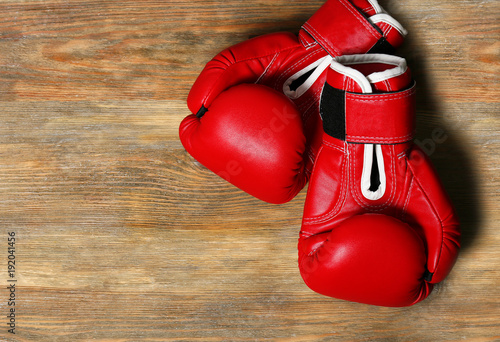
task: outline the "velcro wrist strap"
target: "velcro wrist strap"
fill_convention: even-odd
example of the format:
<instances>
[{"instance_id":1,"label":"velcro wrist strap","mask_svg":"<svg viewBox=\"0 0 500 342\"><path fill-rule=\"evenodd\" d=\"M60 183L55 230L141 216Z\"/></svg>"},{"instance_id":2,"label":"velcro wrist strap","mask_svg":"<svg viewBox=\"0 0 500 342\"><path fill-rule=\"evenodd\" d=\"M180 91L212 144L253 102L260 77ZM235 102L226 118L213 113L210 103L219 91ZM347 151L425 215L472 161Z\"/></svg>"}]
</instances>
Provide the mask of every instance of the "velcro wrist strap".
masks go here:
<instances>
[{"instance_id":1,"label":"velcro wrist strap","mask_svg":"<svg viewBox=\"0 0 500 342\"><path fill-rule=\"evenodd\" d=\"M392 54L395 50L385 39L379 28L369 22L362 13L347 0L329 0L301 27L312 36L314 40L326 50L333 57L350 54L369 53L383 53Z\"/></svg>"},{"instance_id":2,"label":"velcro wrist strap","mask_svg":"<svg viewBox=\"0 0 500 342\"><path fill-rule=\"evenodd\" d=\"M326 82L321 99L320 109L325 133L335 138L353 143L392 144L403 143L412 140L415 129L415 104L416 88L415 83L409 88L402 91L387 93L365 94L353 93L334 88Z\"/></svg>"}]
</instances>

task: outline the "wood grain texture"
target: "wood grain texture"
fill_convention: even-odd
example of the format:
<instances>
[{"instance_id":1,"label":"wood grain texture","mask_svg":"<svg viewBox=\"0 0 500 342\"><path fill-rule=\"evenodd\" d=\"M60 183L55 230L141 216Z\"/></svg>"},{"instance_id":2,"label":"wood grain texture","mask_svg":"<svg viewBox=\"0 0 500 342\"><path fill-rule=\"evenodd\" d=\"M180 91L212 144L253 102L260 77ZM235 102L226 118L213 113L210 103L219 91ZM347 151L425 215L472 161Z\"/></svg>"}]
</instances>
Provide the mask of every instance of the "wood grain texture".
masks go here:
<instances>
[{"instance_id":1,"label":"wood grain texture","mask_svg":"<svg viewBox=\"0 0 500 342\"><path fill-rule=\"evenodd\" d=\"M279 206L262 203L229 185L195 162L184 150L178 139L178 123L189 113L185 103L188 90L206 62L221 49L260 34L282 30L295 31L324 1L116 1L0 0L0 242L0 341L333 341L494 341L500 339L500 278L499 135L500 3L496 1L431 1L427 0L379 1L411 32L399 54L407 58L419 86L418 141L428 150L458 210L464 233L464 247L452 274L423 302L411 308L381 308L331 299L312 293L303 283L298 272L296 247L306 188L292 202ZM16 335L8 333L7 232L16 231ZM431 141L437 129L446 139Z\"/></svg>"}]
</instances>

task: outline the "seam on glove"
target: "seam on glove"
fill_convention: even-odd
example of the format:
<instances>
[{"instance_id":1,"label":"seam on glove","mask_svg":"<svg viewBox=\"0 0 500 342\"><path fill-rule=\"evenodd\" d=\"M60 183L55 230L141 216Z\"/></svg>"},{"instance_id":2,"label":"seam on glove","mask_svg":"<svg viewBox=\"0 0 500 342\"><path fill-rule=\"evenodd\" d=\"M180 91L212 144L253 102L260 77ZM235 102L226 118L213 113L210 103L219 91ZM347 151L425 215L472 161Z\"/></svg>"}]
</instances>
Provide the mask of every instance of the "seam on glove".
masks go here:
<instances>
[{"instance_id":1,"label":"seam on glove","mask_svg":"<svg viewBox=\"0 0 500 342\"><path fill-rule=\"evenodd\" d=\"M409 97L413 95L413 92L410 92L406 94L402 94L398 96L392 95L381 95L377 96L365 95L359 95L352 93L347 93L346 95L346 99L354 100L358 102L385 102L395 100L400 100Z\"/></svg>"},{"instance_id":2,"label":"seam on glove","mask_svg":"<svg viewBox=\"0 0 500 342\"><path fill-rule=\"evenodd\" d=\"M321 45L321 43L325 44L328 47L335 52L336 55L339 56L342 54L337 48L332 45L319 34L307 21L304 25L305 28L306 26L306 29L312 31L315 35L320 37L321 40L322 41L318 43Z\"/></svg>"},{"instance_id":3,"label":"seam on glove","mask_svg":"<svg viewBox=\"0 0 500 342\"><path fill-rule=\"evenodd\" d=\"M384 143L399 142L403 139L409 139L413 136L413 132L403 136L395 137L383 137L363 136L347 134L346 133L346 140L348 139L347 138L358 139L369 140L370 142L374 142L383 141Z\"/></svg>"},{"instance_id":4,"label":"seam on glove","mask_svg":"<svg viewBox=\"0 0 500 342\"><path fill-rule=\"evenodd\" d=\"M325 141L323 141L323 145L325 145L329 147L329 148L333 148L336 149L342 153L345 154L345 149L344 149L329 142Z\"/></svg>"},{"instance_id":5,"label":"seam on glove","mask_svg":"<svg viewBox=\"0 0 500 342\"><path fill-rule=\"evenodd\" d=\"M401 99L414 95L416 92L416 87L414 83L410 88L400 91L396 93L390 93L386 94L382 93L377 94L363 93L346 92L346 96L347 96L358 101L385 101L389 100L394 99L394 100Z\"/></svg>"},{"instance_id":6,"label":"seam on glove","mask_svg":"<svg viewBox=\"0 0 500 342\"><path fill-rule=\"evenodd\" d=\"M350 79L344 75L343 76L343 81L342 85L343 89L350 89L352 88L348 88L349 82Z\"/></svg>"},{"instance_id":7,"label":"seam on glove","mask_svg":"<svg viewBox=\"0 0 500 342\"><path fill-rule=\"evenodd\" d=\"M318 91L317 89L316 92L312 94L309 99L306 99L306 101L298 101L300 98L291 101L301 102L299 103L301 104L296 104L299 109L303 114L303 118L305 121L307 117L306 117L304 112L310 109L310 107L316 103L319 99L318 94L322 91L321 87Z\"/></svg>"},{"instance_id":8,"label":"seam on glove","mask_svg":"<svg viewBox=\"0 0 500 342\"><path fill-rule=\"evenodd\" d=\"M282 83L284 83L283 79L286 78L290 77L290 75L297 66L298 65L303 64L304 60L312 59L316 54L320 53L325 50L318 48L317 50L310 53L304 56L300 59L291 65L281 73L279 77L275 80L274 87L277 88ZM308 65L311 64L310 62Z\"/></svg>"},{"instance_id":9,"label":"seam on glove","mask_svg":"<svg viewBox=\"0 0 500 342\"><path fill-rule=\"evenodd\" d=\"M311 42L306 42L299 36L298 38L300 42L306 50L310 48L315 45L319 45L318 44L313 38ZM309 37L311 36L307 33L309 36Z\"/></svg>"},{"instance_id":10,"label":"seam on glove","mask_svg":"<svg viewBox=\"0 0 500 342\"><path fill-rule=\"evenodd\" d=\"M316 235L308 232L306 232L301 230L299 233L299 238L303 238L307 239L307 238L312 236L314 235Z\"/></svg>"},{"instance_id":11,"label":"seam on glove","mask_svg":"<svg viewBox=\"0 0 500 342\"><path fill-rule=\"evenodd\" d=\"M340 0L339 2L354 15L354 16L362 25L366 27L368 32L378 40L380 38L379 34L375 34L374 31L378 33L367 21L364 16L361 15L358 11L354 12L352 11L351 6L354 6L349 3L348 4L348 5L345 4L346 0Z\"/></svg>"},{"instance_id":12,"label":"seam on glove","mask_svg":"<svg viewBox=\"0 0 500 342\"><path fill-rule=\"evenodd\" d=\"M409 188L407 192L407 197L404 204L402 211L402 220L406 216L407 210L411 196L414 184L414 177L411 178L411 179Z\"/></svg>"},{"instance_id":13,"label":"seam on glove","mask_svg":"<svg viewBox=\"0 0 500 342\"><path fill-rule=\"evenodd\" d=\"M304 123L310 119L312 115L313 115L317 112L311 110L312 106L319 104L320 97L322 90L321 88L315 92L311 98L300 107L299 107L303 113L303 119ZM319 107L318 109L317 113L318 111L319 113Z\"/></svg>"},{"instance_id":14,"label":"seam on glove","mask_svg":"<svg viewBox=\"0 0 500 342\"><path fill-rule=\"evenodd\" d=\"M387 37L392 28L392 26L388 24L387 25L383 25L385 26L383 30L382 30L384 37Z\"/></svg>"},{"instance_id":15,"label":"seam on glove","mask_svg":"<svg viewBox=\"0 0 500 342\"><path fill-rule=\"evenodd\" d=\"M322 223L328 220L337 214L343 206L346 200L346 196L347 190L346 184L344 182L345 177L347 174L347 168L345 164L348 163L348 157L343 150L343 159L341 168L342 174L340 184L340 189L339 198L336 203L331 210L322 215L309 218L304 218L302 222L309 224L313 224ZM320 153L324 146L322 146L318 155L319 160ZM315 167L317 164L315 162ZM313 170L314 173L314 167Z\"/></svg>"},{"instance_id":16,"label":"seam on glove","mask_svg":"<svg viewBox=\"0 0 500 342\"><path fill-rule=\"evenodd\" d=\"M353 11L351 8L352 5L348 2L346 6L346 0L339 0L339 3L347 9L354 17L357 20L365 27L367 32L371 34L377 41L381 38L379 33L368 23L364 16L361 15L357 10ZM315 35L322 39L322 43L326 45L334 51L338 56L343 54L327 40L307 22L303 25L315 33Z\"/></svg>"},{"instance_id":17,"label":"seam on glove","mask_svg":"<svg viewBox=\"0 0 500 342\"><path fill-rule=\"evenodd\" d=\"M224 74L234 67L242 63L252 60L256 60L272 56L273 55L279 54L286 51L296 49L296 46L292 46L275 51L263 55L251 57L236 61L233 63L225 63L215 58L222 57L228 59L222 53L222 52L211 60L209 63L216 61L226 66L226 68L216 67L212 68L219 68L223 69L223 71L214 83L218 82L219 80L223 78ZM212 86L211 90L204 96L201 102L202 105L205 105L208 98L211 97L214 90L217 86ZM229 53L234 56L231 50L228 48ZM269 68L269 64L265 69ZM259 78L263 75L261 74Z\"/></svg>"},{"instance_id":18,"label":"seam on glove","mask_svg":"<svg viewBox=\"0 0 500 342\"><path fill-rule=\"evenodd\" d=\"M276 53L275 55L263 72L255 82L256 84L260 82L263 77L264 77L271 67L280 53Z\"/></svg>"},{"instance_id":19,"label":"seam on glove","mask_svg":"<svg viewBox=\"0 0 500 342\"><path fill-rule=\"evenodd\" d=\"M406 155L408 151L408 148L406 148L406 149L397 155L398 159L400 159Z\"/></svg>"},{"instance_id":20,"label":"seam on glove","mask_svg":"<svg viewBox=\"0 0 500 342\"><path fill-rule=\"evenodd\" d=\"M388 90L388 91L392 91L392 88L388 80L385 80L384 82Z\"/></svg>"},{"instance_id":21,"label":"seam on glove","mask_svg":"<svg viewBox=\"0 0 500 342\"><path fill-rule=\"evenodd\" d=\"M408 164L410 169L412 173L413 177L417 183L428 204L429 204L431 208L433 213L439 222L441 227L441 242L439 250L435 268L433 274L438 269L443 249L444 243L444 226L443 222L436 209L432 201L430 201L429 197L428 197L426 192L422 186L421 183L415 173L415 171L413 167L409 162ZM429 252L428 250L428 254L430 254Z\"/></svg>"}]
</instances>

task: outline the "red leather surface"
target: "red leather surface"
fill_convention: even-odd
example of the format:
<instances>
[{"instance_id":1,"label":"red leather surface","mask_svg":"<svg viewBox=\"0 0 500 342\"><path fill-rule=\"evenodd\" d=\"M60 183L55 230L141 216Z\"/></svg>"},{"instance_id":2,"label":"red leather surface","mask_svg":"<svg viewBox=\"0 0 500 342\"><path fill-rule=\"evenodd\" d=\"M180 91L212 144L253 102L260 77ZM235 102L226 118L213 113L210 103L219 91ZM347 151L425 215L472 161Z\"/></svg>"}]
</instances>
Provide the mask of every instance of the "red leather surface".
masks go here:
<instances>
[{"instance_id":1,"label":"red leather surface","mask_svg":"<svg viewBox=\"0 0 500 342\"><path fill-rule=\"evenodd\" d=\"M378 41L382 37L382 33L371 24L367 20L353 4L347 0L340 0L336 1L328 1L302 26L331 56L338 56L342 54L352 54L369 51ZM325 18L325 13L330 13L331 18Z\"/></svg>"},{"instance_id":2,"label":"red leather surface","mask_svg":"<svg viewBox=\"0 0 500 342\"><path fill-rule=\"evenodd\" d=\"M375 305L392 306L405 306L414 304L428 296L432 289L432 285L421 281L421 277L425 270L425 246L421 238L405 223L386 215L367 213L349 217L328 233L323 235L322 243L318 245L312 256L303 258L300 266L305 283L316 292L341 299Z\"/></svg>"},{"instance_id":3,"label":"red leather surface","mask_svg":"<svg viewBox=\"0 0 500 342\"><path fill-rule=\"evenodd\" d=\"M188 97L188 106L192 113L197 113L202 106L209 109L220 94L236 85L244 83L256 83L264 85L283 93L287 90L286 82L298 78L301 72L327 55L327 51L304 30L301 30L298 37L290 33L275 33L251 39L226 49L211 60L205 67L194 84ZM337 52L330 51L333 57L338 53L366 53L382 34L369 23L360 12L374 14L372 6L365 0L355 0L360 9L355 8L346 0L328 0L308 22L305 26L310 30L321 33L322 41L337 46ZM292 188L299 192L308 179L318 151L321 145L322 123L319 114L319 101L326 76L326 70L317 78L305 92L293 100L302 117L306 142L304 154L305 172L295 179L298 183L285 185L287 189ZM260 179L260 182L255 181L255 186L264 187L267 182L264 178L266 173L254 167L255 173L247 176L253 179ZM194 150L204 148L192 140L190 153L196 158L201 154ZM253 145L254 151L262 151L263 156L269 148L263 140L261 146ZM235 160L237 156L226 155L224 163ZM236 135L238 131L228 125L224 128ZM181 122L181 132L186 124L192 124L190 120ZM402 42L402 38L394 41L394 48ZM203 158L202 164L211 163L207 158ZM185 134L184 141L189 140L189 134ZM296 164L291 164L288 169L296 168ZM247 140L247 136L241 136L240 140ZM220 154L217 158L224 158ZM258 191L264 192L265 188ZM208 130L205 134L211 134Z\"/></svg>"},{"instance_id":4,"label":"red leather surface","mask_svg":"<svg viewBox=\"0 0 500 342\"><path fill-rule=\"evenodd\" d=\"M345 98L346 140L349 142L390 144L406 142L412 139L415 131L415 100L416 88L415 85L408 89L400 92L381 94L359 94L347 92Z\"/></svg>"},{"instance_id":5,"label":"red leather surface","mask_svg":"<svg viewBox=\"0 0 500 342\"><path fill-rule=\"evenodd\" d=\"M413 177L408 187L407 202L403 219L421 231L427 243L428 253L427 267L433 274L432 283L439 283L445 278L452 268L457 258L460 246L460 237L459 222L450 200L429 158L417 145L413 145L411 150L407 155L407 165L409 174Z\"/></svg>"},{"instance_id":6,"label":"red leather surface","mask_svg":"<svg viewBox=\"0 0 500 342\"><path fill-rule=\"evenodd\" d=\"M244 191L260 199L270 203L282 203L291 199L304 185L305 180L303 159L305 147L305 141L301 116L292 102L281 93L261 85L241 84L221 93L214 101L203 117L197 118L194 114L186 117L180 127L180 139L186 150L196 159L212 171Z\"/></svg>"},{"instance_id":7,"label":"red leather surface","mask_svg":"<svg viewBox=\"0 0 500 342\"><path fill-rule=\"evenodd\" d=\"M432 290L432 284L442 281L450 271L456 260L460 244L459 224L452 205L427 156L411 142L380 145L382 158L377 161L383 164L386 189L379 198L370 199L363 195L362 182L366 145L339 140L324 133L322 145L315 164L307 194L298 246L299 252L299 266L303 279L310 288L319 293L336 298L376 305L391 306L403 306L412 305L426 298ZM415 116L414 111L404 110L384 113L386 119L395 122L413 122L401 116ZM357 88L350 82L346 82L343 74L329 73L328 84L344 84L347 89ZM364 125L368 130L371 124L365 117L371 113L364 113L356 124ZM400 80L388 80L392 87L399 84L404 88L409 86ZM429 282L424 280L426 269L434 275ZM354 117L345 124L348 132L353 121ZM407 77L403 74L394 77L399 79ZM375 130L381 128L375 123ZM370 110L379 111L371 106ZM373 85L376 91L379 86Z\"/></svg>"}]
</instances>

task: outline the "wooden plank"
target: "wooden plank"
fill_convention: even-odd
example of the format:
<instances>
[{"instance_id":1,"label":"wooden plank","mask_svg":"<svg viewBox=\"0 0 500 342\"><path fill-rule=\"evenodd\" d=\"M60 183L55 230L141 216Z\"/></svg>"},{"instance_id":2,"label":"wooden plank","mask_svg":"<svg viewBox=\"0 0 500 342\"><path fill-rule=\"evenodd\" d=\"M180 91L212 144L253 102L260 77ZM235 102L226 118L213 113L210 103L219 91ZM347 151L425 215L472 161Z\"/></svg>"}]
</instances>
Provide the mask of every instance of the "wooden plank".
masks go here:
<instances>
[{"instance_id":1,"label":"wooden plank","mask_svg":"<svg viewBox=\"0 0 500 342\"><path fill-rule=\"evenodd\" d=\"M380 1L411 33L399 54L406 57L419 86L417 142L427 149L458 211L464 232L464 247L452 274L423 302L411 308L382 308L341 301L314 294L303 283L298 272L296 246L307 188L289 203L277 206L260 202L223 181L191 158L178 140L178 124L189 112L185 104L187 92L205 63L219 50L253 36L279 30L295 31L321 5L323 1L54 1L0 1L0 216L0 289L0 341L250 341L261 340L284 341L493 341L499 339L500 256L498 150L500 146L498 114L499 28L500 4L496 1ZM16 232L16 335L8 333L8 232ZM433 131L441 130L447 139L433 141Z\"/></svg>"}]
</instances>

